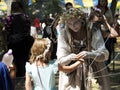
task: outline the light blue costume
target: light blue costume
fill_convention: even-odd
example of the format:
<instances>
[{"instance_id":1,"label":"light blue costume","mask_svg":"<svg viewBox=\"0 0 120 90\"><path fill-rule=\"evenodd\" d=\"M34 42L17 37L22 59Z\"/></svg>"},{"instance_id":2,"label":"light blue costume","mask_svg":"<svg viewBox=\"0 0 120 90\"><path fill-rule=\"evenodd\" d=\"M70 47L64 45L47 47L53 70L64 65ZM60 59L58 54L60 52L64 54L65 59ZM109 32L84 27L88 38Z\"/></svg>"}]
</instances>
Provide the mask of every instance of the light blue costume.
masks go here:
<instances>
[{"instance_id":1,"label":"light blue costume","mask_svg":"<svg viewBox=\"0 0 120 90\"><path fill-rule=\"evenodd\" d=\"M57 90L55 86L55 74L57 73L58 69L58 64L56 63L51 62L53 63L49 62L51 63L47 63L49 64L45 67L38 66L39 74L40 72L40 77L42 82L43 88L41 86L40 80L38 74L37 67L34 63L32 64L31 64L27 62L26 65L26 71L31 77L33 81L33 90Z\"/></svg>"}]
</instances>

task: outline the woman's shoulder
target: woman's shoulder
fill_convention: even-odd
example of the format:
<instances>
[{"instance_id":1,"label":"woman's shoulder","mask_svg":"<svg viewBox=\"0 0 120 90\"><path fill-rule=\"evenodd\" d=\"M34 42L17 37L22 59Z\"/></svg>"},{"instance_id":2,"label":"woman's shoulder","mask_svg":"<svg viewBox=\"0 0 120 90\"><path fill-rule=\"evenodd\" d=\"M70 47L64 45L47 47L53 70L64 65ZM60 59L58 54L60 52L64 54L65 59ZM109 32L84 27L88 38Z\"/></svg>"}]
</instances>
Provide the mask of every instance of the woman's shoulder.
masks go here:
<instances>
[{"instance_id":1,"label":"woman's shoulder","mask_svg":"<svg viewBox=\"0 0 120 90\"><path fill-rule=\"evenodd\" d=\"M112 12L110 8L108 6L107 12L106 10L105 14L112 14Z\"/></svg>"}]
</instances>

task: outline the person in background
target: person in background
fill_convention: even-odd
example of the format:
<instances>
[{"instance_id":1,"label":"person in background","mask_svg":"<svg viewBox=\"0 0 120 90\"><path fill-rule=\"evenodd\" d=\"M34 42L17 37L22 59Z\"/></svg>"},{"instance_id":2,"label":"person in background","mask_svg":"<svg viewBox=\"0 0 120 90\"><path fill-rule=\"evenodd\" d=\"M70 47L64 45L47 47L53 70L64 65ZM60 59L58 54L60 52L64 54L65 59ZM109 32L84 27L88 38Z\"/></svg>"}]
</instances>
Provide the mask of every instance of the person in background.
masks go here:
<instances>
[{"instance_id":1,"label":"person in background","mask_svg":"<svg viewBox=\"0 0 120 90\"><path fill-rule=\"evenodd\" d=\"M60 24L57 24L57 29L56 27L57 30L58 35L59 33L59 31L63 29L61 28L64 28L64 23L66 23L62 21L61 17L60 15L58 22L56 22ZM67 2L65 5L65 11L63 13L67 12L70 8L73 8L73 4L71 2Z\"/></svg>"},{"instance_id":2,"label":"person in background","mask_svg":"<svg viewBox=\"0 0 120 90\"><path fill-rule=\"evenodd\" d=\"M70 10L68 9L73 8L73 4L71 2L67 2L65 5L66 10Z\"/></svg>"},{"instance_id":3,"label":"person in background","mask_svg":"<svg viewBox=\"0 0 120 90\"><path fill-rule=\"evenodd\" d=\"M15 75L14 77L15 73L15 70L14 72L15 67L13 65L13 60L14 58L12 53L12 49L10 49L3 55L2 60L1 62L5 64L7 67L9 71L10 77L14 86L15 89Z\"/></svg>"},{"instance_id":4,"label":"person in background","mask_svg":"<svg viewBox=\"0 0 120 90\"><path fill-rule=\"evenodd\" d=\"M34 26L36 27L37 33L39 33L41 28L41 24L39 18L35 18L34 21Z\"/></svg>"},{"instance_id":5,"label":"person in background","mask_svg":"<svg viewBox=\"0 0 120 90\"><path fill-rule=\"evenodd\" d=\"M101 29L103 28L100 28L104 26L100 26L103 24L104 22L104 24L106 27L106 29L107 27L109 31L108 36L113 38L118 36L119 34L118 35L118 30L113 26L109 24L105 15L102 15L100 11L96 8L92 8L91 12L88 19L91 23L92 21L93 27L94 30L95 28L98 29L98 28ZM106 34L107 34L107 33L106 32Z\"/></svg>"},{"instance_id":6,"label":"person in background","mask_svg":"<svg viewBox=\"0 0 120 90\"><path fill-rule=\"evenodd\" d=\"M45 21L45 26L43 30L43 36L42 34L43 38L44 38L48 37L50 40L51 36L51 25L53 21L52 19L48 18L46 18Z\"/></svg>"},{"instance_id":7,"label":"person in background","mask_svg":"<svg viewBox=\"0 0 120 90\"><path fill-rule=\"evenodd\" d=\"M111 62L112 56L114 52L114 44L116 41L115 37L117 36L115 35L113 36L110 31L110 30L107 26L105 22L104 24L104 19L101 17L99 17L99 21L101 21L98 23L102 23L100 25L101 30L105 43L105 45L109 52L109 57L107 61L105 61L107 67ZM111 9L108 7L108 0L99 0L98 3L98 5L96 6L99 10L100 8L101 13L100 11L102 17L103 14L104 15L109 25L112 26L113 24L113 18ZM110 69L108 66L108 71L110 71Z\"/></svg>"},{"instance_id":8,"label":"person in background","mask_svg":"<svg viewBox=\"0 0 120 90\"><path fill-rule=\"evenodd\" d=\"M56 54L57 48L57 31L54 27L54 26L51 25L53 21L53 20L49 18L47 19L46 20L46 25L43 31L42 39L43 38L49 38L52 42L52 50L51 48L52 52L51 59L56 59L57 58Z\"/></svg>"},{"instance_id":9,"label":"person in background","mask_svg":"<svg viewBox=\"0 0 120 90\"><path fill-rule=\"evenodd\" d=\"M53 14L50 13L49 16L50 19L54 20Z\"/></svg>"},{"instance_id":10,"label":"person in background","mask_svg":"<svg viewBox=\"0 0 120 90\"><path fill-rule=\"evenodd\" d=\"M31 49L31 51L30 64L28 61L26 64L26 75L25 86L26 90L57 90L56 86L55 85L55 75L59 69L60 70L65 72L69 72L72 71L76 68L85 61L83 60L81 56L76 63L73 64L69 66L62 66L59 64L58 63L60 62L56 62L52 61L52 63L50 59L51 53L51 41L47 38L36 38L34 43ZM33 85L32 83L33 81Z\"/></svg>"},{"instance_id":11,"label":"person in background","mask_svg":"<svg viewBox=\"0 0 120 90\"><path fill-rule=\"evenodd\" d=\"M2 62L0 62L0 90L14 90L14 86L11 78L10 75L9 69L8 69L6 64Z\"/></svg>"},{"instance_id":12,"label":"person in background","mask_svg":"<svg viewBox=\"0 0 120 90\"><path fill-rule=\"evenodd\" d=\"M7 37L7 47L8 49L12 49L13 50L13 54L14 58L13 62L15 66L16 70L14 71L16 71L16 75L14 76L19 77L24 77L25 75L25 65L26 61L30 60L29 59L30 51L30 49L34 41L33 37L31 36L30 35L30 28L31 24L30 21L29 16L24 13L24 9L22 4L20 3L22 2L12 2L11 7L11 14L5 18L4 22L5 28L4 32L5 31L6 31Z\"/></svg>"},{"instance_id":13,"label":"person in background","mask_svg":"<svg viewBox=\"0 0 120 90\"><path fill-rule=\"evenodd\" d=\"M37 30L35 26L32 24L30 30L30 34L33 38L37 38L38 36Z\"/></svg>"},{"instance_id":14,"label":"person in background","mask_svg":"<svg viewBox=\"0 0 120 90\"><path fill-rule=\"evenodd\" d=\"M120 37L120 23L118 22L120 14L119 16L119 14L115 14L113 23L113 27L118 33Z\"/></svg>"},{"instance_id":15,"label":"person in background","mask_svg":"<svg viewBox=\"0 0 120 90\"><path fill-rule=\"evenodd\" d=\"M57 56L57 61L61 63L61 65L68 65L68 66L76 62L77 58L82 56L84 60L85 63L84 63L72 72L70 73L65 73L61 71L59 73L59 90L110 90L109 77L103 77L101 76L108 75L108 73L106 69L102 70L105 66L105 65L104 61L107 60L109 54L107 49L105 47L103 38L100 30L98 29L99 30L88 29L90 28L89 23L86 19L85 12L82 11L78 9L72 8L70 8L67 12L62 15L62 19L65 23L65 27L61 30L60 29L60 33L58 36ZM95 79L98 81L93 84L93 79ZM96 88L93 86L97 86ZM94 78L97 77L99 78ZM91 88L94 87L93 89ZM100 76L102 77L99 77Z\"/></svg>"}]
</instances>

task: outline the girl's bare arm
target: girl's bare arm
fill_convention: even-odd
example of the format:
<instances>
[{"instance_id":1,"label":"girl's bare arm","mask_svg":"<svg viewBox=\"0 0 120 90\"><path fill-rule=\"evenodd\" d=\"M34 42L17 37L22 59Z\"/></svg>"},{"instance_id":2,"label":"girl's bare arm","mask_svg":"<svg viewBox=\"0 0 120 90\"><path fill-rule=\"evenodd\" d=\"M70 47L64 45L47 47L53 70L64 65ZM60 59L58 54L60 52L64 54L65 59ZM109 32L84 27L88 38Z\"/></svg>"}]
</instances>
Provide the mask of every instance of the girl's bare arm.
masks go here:
<instances>
[{"instance_id":1,"label":"girl's bare arm","mask_svg":"<svg viewBox=\"0 0 120 90\"><path fill-rule=\"evenodd\" d=\"M84 61L81 60L77 61L71 65L69 66L63 66L60 64L58 64L58 69L61 71L66 72L70 72L76 69L79 65L83 63L83 62Z\"/></svg>"},{"instance_id":2,"label":"girl's bare arm","mask_svg":"<svg viewBox=\"0 0 120 90\"><path fill-rule=\"evenodd\" d=\"M25 89L28 90L32 90L31 78L26 72L26 76L25 85Z\"/></svg>"}]
</instances>

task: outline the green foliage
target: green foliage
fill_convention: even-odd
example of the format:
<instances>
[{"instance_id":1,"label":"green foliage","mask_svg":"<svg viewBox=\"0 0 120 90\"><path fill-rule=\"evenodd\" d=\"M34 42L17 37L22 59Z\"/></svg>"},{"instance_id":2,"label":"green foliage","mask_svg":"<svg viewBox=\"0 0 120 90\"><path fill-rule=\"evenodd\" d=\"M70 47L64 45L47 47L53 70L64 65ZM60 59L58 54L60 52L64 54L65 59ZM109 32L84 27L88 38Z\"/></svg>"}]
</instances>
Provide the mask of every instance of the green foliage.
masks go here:
<instances>
[{"instance_id":1,"label":"green foliage","mask_svg":"<svg viewBox=\"0 0 120 90\"><path fill-rule=\"evenodd\" d=\"M24 1L25 5L23 6L28 6L26 8L26 12L30 17L32 21L35 17L39 17L37 18L42 19L47 16L51 13L53 14L53 15L57 13L61 13L62 12L62 8L59 6L60 0L36 0L36 2L29 6L28 5L28 1L26 0Z\"/></svg>"},{"instance_id":2,"label":"green foliage","mask_svg":"<svg viewBox=\"0 0 120 90\"><path fill-rule=\"evenodd\" d=\"M45 5L46 6L45 9L45 15L48 15L50 13L54 13L52 14L57 13L61 13L62 10L59 6L59 0L49 0L49 2L46 2Z\"/></svg>"}]
</instances>

